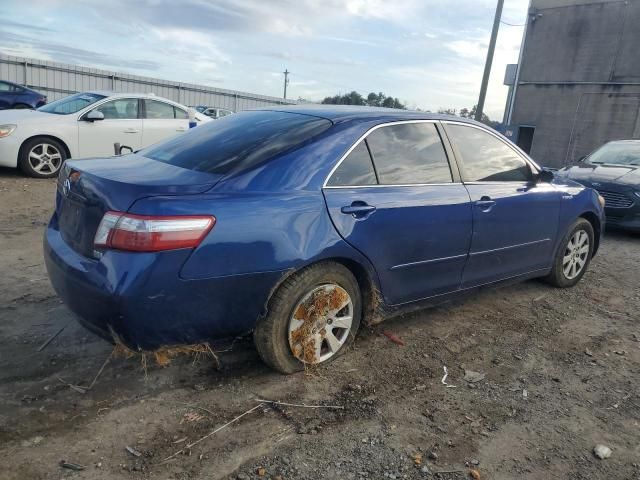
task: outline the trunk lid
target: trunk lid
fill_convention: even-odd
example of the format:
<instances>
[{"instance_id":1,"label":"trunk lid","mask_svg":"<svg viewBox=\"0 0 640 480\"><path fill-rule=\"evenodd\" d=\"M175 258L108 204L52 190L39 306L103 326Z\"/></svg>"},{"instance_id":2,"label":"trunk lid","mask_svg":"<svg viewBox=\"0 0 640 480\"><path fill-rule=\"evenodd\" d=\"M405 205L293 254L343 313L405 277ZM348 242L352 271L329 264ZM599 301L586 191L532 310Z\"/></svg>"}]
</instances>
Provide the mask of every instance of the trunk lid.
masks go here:
<instances>
[{"instance_id":1,"label":"trunk lid","mask_svg":"<svg viewBox=\"0 0 640 480\"><path fill-rule=\"evenodd\" d=\"M222 176L185 169L161 162L155 161L136 154L126 156L85 160L67 161L58 179L56 198L56 211L60 232L66 243L79 253L88 257L94 257L93 241L96 231L105 212L110 210L126 212L135 201L145 197L174 195L178 196L202 193L210 189L220 180Z\"/></svg>"}]
</instances>

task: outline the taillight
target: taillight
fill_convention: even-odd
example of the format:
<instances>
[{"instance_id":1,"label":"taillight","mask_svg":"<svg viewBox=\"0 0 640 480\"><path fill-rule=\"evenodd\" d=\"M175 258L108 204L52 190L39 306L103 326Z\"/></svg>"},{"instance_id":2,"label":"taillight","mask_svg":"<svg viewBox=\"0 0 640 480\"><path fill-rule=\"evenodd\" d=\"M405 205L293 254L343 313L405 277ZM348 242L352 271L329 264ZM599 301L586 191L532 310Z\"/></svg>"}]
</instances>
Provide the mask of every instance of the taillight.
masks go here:
<instances>
[{"instance_id":1,"label":"taillight","mask_svg":"<svg viewBox=\"0 0 640 480\"><path fill-rule=\"evenodd\" d=\"M148 216L109 211L103 217L96 233L93 245L98 249L114 249L139 252L152 252L176 249L197 247L215 224L215 217L211 216Z\"/></svg>"}]
</instances>

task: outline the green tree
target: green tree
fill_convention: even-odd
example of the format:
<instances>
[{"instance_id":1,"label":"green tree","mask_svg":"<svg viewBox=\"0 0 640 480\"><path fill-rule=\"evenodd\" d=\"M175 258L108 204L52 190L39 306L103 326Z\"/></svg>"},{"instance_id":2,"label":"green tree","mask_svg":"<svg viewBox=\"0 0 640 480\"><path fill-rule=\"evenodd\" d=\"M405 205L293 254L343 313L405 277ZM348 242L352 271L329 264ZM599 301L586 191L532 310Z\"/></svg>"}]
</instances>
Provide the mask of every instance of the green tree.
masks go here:
<instances>
[{"instance_id":1,"label":"green tree","mask_svg":"<svg viewBox=\"0 0 640 480\"><path fill-rule=\"evenodd\" d=\"M333 96L324 98L321 103L326 104L355 105L364 105L378 107L383 107L401 109L406 109L407 107L397 98L385 95L383 92L376 93L372 92L367 95L366 99L356 91L349 92L351 93L340 95L340 94Z\"/></svg>"}]
</instances>

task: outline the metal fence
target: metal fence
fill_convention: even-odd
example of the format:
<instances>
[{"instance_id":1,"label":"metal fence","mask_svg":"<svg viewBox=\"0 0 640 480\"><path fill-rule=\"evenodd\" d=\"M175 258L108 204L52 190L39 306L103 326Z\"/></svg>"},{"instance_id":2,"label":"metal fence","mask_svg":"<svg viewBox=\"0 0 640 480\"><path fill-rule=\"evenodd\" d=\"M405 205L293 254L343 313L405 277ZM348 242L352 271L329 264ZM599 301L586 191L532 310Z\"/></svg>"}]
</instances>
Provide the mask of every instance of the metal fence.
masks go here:
<instances>
[{"instance_id":1,"label":"metal fence","mask_svg":"<svg viewBox=\"0 0 640 480\"><path fill-rule=\"evenodd\" d=\"M5 80L24 85L39 91L48 96L49 102L77 92L96 90L103 90L127 93L153 93L189 106L204 105L230 109L237 112L246 109L277 104L294 104L295 102L279 98L194 84L165 80L48 61L29 58L17 57L0 54L0 80Z\"/></svg>"}]
</instances>

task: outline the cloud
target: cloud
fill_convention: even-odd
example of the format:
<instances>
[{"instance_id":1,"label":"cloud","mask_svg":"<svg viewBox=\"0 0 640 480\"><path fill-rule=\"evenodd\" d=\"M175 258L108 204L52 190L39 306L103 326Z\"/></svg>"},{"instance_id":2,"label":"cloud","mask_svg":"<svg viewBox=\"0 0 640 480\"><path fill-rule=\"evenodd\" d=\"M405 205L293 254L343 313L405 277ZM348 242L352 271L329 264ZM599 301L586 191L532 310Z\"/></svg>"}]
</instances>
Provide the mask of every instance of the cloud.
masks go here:
<instances>
[{"instance_id":1,"label":"cloud","mask_svg":"<svg viewBox=\"0 0 640 480\"><path fill-rule=\"evenodd\" d=\"M32 55L35 51L49 59L65 63L80 64L90 64L113 68L128 68L153 71L159 69L159 63L145 59L125 58L53 42L34 37L0 31L0 42L5 50L9 50L15 55Z\"/></svg>"}]
</instances>

